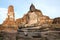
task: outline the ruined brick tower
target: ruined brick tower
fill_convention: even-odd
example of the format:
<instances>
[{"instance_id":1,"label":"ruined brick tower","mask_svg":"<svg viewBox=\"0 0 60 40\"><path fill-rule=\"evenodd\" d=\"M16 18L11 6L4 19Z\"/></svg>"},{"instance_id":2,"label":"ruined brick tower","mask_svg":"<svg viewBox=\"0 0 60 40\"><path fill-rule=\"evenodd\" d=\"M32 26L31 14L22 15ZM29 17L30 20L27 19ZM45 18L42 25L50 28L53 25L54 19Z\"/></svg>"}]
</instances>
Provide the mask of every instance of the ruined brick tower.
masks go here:
<instances>
[{"instance_id":1,"label":"ruined brick tower","mask_svg":"<svg viewBox=\"0 0 60 40\"><path fill-rule=\"evenodd\" d=\"M11 4L8 8L8 12L7 16L8 14L8 19L11 21L15 21L14 10L14 8Z\"/></svg>"},{"instance_id":2,"label":"ruined brick tower","mask_svg":"<svg viewBox=\"0 0 60 40\"><path fill-rule=\"evenodd\" d=\"M8 8L7 18L6 19L3 23L4 26L15 26L16 24L15 23L15 19L14 8L11 4Z\"/></svg>"}]
</instances>

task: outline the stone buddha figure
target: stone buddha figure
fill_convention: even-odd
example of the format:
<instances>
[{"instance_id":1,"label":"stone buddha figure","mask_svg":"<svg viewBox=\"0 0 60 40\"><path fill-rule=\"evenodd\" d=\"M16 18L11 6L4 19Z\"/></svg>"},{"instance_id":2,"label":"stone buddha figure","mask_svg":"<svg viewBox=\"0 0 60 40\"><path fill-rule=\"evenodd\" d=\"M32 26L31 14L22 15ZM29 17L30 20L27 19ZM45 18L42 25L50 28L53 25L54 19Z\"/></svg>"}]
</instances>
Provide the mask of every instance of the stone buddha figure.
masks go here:
<instances>
[{"instance_id":1,"label":"stone buddha figure","mask_svg":"<svg viewBox=\"0 0 60 40\"><path fill-rule=\"evenodd\" d=\"M29 18L28 21L29 19L28 24L30 25L38 23L37 22L37 17L38 17L35 12L35 10L36 10L34 5L32 4L31 4L29 13L28 14Z\"/></svg>"}]
</instances>

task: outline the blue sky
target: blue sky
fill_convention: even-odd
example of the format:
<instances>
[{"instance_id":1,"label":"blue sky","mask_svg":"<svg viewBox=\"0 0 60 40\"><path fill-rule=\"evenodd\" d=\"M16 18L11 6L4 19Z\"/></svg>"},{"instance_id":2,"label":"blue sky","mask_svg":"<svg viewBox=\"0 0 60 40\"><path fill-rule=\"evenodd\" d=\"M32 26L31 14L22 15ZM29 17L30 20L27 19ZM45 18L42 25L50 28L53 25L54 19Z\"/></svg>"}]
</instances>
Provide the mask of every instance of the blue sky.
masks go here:
<instances>
[{"instance_id":1,"label":"blue sky","mask_svg":"<svg viewBox=\"0 0 60 40\"><path fill-rule=\"evenodd\" d=\"M49 16L51 18L60 17L60 0L0 0L0 24L3 23L4 19L5 20L7 16L7 9L9 5L13 5L14 6L15 16L16 20L18 18L20 18L29 11L29 6L30 8L31 3L33 3L37 9L41 10L43 14Z\"/></svg>"}]
</instances>

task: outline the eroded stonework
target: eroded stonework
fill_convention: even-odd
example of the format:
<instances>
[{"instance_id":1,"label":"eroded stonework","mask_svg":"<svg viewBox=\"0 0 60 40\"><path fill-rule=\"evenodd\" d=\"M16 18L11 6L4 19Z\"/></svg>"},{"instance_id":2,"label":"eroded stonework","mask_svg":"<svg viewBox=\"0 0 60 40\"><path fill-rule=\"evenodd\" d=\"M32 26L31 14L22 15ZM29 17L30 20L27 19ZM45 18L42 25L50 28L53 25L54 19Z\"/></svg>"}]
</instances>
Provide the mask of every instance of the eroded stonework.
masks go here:
<instances>
[{"instance_id":1,"label":"eroded stonework","mask_svg":"<svg viewBox=\"0 0 60 40\"><path fill-rule=\"evenodd\" d=\"M19 25L21 22L24 23L26 26L37 24L36 25L49 24L51 24L53 20L49 18L49 17L42 14L41 10L36 9L34 5L32 4L31 3L30 10L28 11L29 12L25 14L21 19L22 20L25 20L22 22L23 21L19 22L18 23L16 19L16 21ZM20 20L20 19L19 19L19 20Z\"/></svg>"},{"instance_id":2,"label":"eroded stonework","mask_svg":"<svg viewBox=\"0 0 60 40\"><path fill-rule=\"evenodd\" d=\"M11 4L8 8L7 18L6 19L3 23L4 28L5 27L9 27L10 29L10 27L14 28L18 27L17 26L15 22L15 19L14 8Z\"/></svg>"},{"instance_id":3,"label":"eroded stonework","mask_svg":"<svg viewBox=\"0 0 60 40\"><path fill-rule=\"evenodd\" d=\"M14 7L11 5L8 7L8 12L6 20L3 22L3 26L4 26L8 27L6 26L10 27L14 28L12 27L16 28L17 27L18 29L18 26L24 26L22 25L26 26L37 25L50 24L51 24L53 20L48 17L49 16L43 15L43 14L41 10L36 9L34 5L32 3L29 10L22 18L15 19L17 20L15 21Z\"/></svg>"}]
</instances>

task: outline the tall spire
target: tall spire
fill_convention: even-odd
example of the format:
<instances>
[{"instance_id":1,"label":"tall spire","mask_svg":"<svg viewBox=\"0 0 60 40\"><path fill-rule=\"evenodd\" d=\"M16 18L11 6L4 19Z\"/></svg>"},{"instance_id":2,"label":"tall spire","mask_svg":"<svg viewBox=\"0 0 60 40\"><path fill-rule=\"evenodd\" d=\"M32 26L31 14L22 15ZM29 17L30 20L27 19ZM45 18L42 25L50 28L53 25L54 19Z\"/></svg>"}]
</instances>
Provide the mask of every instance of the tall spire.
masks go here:
<instances>
[{"instance_id":1,"label":"tall spire","mask_svg":"<svg viewBox=\"0 0 60 40\"><path fill-rule=\"evenodd\" d=\"M8 14L10 12L14 12L14 8L11 4L8 8Z\"/></svg>"},{"instance_id":2,"label":"tall spire","mask_svg":"<svg viewBox=\"0 0 60 40\"><path fill-rule=\"evenodd\" d=\"M8 8L8 19L12 21L14 21L15 18L14 13L14 8L11 4Z\"/></svg>"},{"instance_id":3,"label":"tall spire","mask_svg":"<svg viewBox=\"0 0 60 40\"><path fill-rule=\"evenodd\" d=\"M13 29L18 26L16 25L15 20L15 16L14 9L13 5L10 5L8 8L7 18L6 19L3 23L3 26L9 27L13 28L11 27L15 27Z\"/></svg>"},{"instance_id":4,"label":"tall spire","mask_svg":"<svg viewBox=\"0 0 60 40\"><path fill-rule=\"evenodd\" d=\"M32 3L31 5L30 7L30 11L33 11L31 12L35 11L35 7Z\"/></svg>"}]
</instances>

